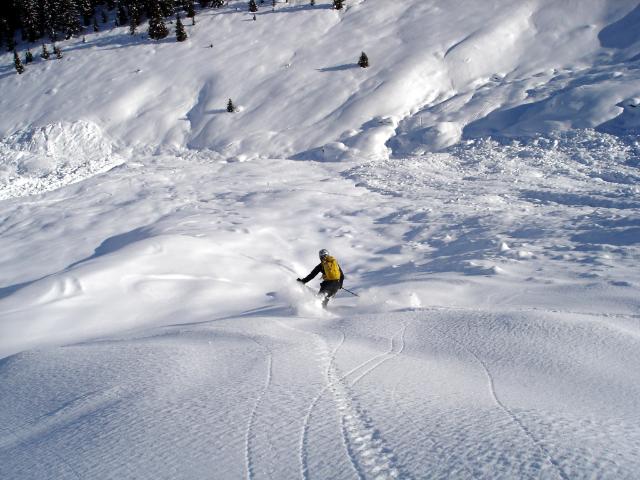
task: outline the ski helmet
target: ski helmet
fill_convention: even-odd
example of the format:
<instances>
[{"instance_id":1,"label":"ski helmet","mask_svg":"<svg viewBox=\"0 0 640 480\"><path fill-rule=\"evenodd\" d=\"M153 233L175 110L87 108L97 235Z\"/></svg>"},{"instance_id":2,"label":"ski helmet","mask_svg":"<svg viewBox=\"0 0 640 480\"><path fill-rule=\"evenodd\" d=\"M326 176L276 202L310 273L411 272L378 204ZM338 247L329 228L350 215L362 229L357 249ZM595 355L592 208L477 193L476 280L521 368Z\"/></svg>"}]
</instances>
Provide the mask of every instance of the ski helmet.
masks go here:
<instances>
[{"instance_id":1,"label":"ski helmet","mask_svg":"<svg viewBox=\"0 0 640 480\"><path fill-rule=\"evenodd\" d=\"M328 250L324 249L321 249L319 252L319 257L321 260L326 257L330 255L329 254Z\"/></svg>"}]
</instances>

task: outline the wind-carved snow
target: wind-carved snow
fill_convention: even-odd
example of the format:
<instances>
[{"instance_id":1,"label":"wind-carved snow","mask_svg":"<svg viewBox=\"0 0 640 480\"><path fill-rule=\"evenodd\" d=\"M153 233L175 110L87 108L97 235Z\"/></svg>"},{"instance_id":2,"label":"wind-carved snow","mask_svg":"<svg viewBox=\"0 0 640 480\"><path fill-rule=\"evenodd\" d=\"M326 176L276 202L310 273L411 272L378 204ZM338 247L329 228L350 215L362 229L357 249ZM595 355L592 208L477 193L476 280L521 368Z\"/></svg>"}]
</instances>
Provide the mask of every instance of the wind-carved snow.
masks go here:
<instances>
[{"instance_id":1,"label":"wind-carved snow","mask_svg":"<svg viewBox=\"0 0 640 480\"><path fill-rule=\"evenodd\" d=\"M96 124L84 121L62 122L37 128L27 128L0 140L0 200L9 198L41 193L74 183L104 172L120 164L124 161L114 150L113 144L108 140Z\"/></svg>"}]
</instances>

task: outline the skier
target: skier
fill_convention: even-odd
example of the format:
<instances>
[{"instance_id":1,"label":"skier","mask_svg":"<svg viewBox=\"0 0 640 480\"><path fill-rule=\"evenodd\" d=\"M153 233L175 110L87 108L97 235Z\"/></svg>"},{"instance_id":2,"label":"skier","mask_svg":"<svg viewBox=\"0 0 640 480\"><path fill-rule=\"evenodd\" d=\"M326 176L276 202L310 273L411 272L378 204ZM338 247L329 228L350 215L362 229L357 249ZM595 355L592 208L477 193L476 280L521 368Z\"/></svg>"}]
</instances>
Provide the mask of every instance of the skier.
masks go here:
<instances>
[{"instance_id":1,"label":"skier","mask_svg":"<svg viewBox=\"0 0 640 480\"><path fill-rule=\"evenodd\" d=\"M323 280L320 285L320 289L318 294L324 296L322 304L325 309L329 300L341 289L345 278L341 268L336 259L325 249L319 250L320 263L314 268L308 276L303 279L298 278L296 280L305 284L312 279L316 277L318 273L322 273Z\"/></svg>"}]
</instances>

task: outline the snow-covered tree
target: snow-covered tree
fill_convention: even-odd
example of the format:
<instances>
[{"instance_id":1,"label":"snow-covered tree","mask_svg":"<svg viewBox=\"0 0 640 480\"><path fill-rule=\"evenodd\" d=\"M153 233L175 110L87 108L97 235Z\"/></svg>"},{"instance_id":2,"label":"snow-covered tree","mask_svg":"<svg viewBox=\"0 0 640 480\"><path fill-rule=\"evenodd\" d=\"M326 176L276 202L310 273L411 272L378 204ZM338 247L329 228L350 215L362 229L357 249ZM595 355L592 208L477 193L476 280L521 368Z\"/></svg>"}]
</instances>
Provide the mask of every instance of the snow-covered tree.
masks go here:
<instances>
[{"instance_id":1,"label":"snow-covered tree","mask_svg":"<svg viewBox=\"0 0 640 480\"><path fill-rule=\"evenodd\" d=\"M363 51L360 56L358 62L358 64L361 68L365 68L369 67L369 60L365 52Z\"/></svg>"},{"instance_id":2,"label":"snow-covered tree","mask_svg":"<svg viewBox=\"0 0 640 480\"><path fill-rule=\"evenodd\" d=\"M181 19L179 14L177 15L176 26L176 39L178 42L182 42L186 40L188 37L183 24L182 23Z\"/></svg>"},{"instance_id":3,"label":"snow-covered tree","mask_svg":"<svg viewBox=\"0 0 640 480\"><path fill-rule=\"evenodd\" d=\"M17 51L14 50L14 66L18 74L22 74L25 70L25 68L22 63L18 55Z\"/></svg>"},{"instance_id":4,"label":"snow-covered tree","mask_svg":"<svg viewBox=\"0 0 640 480\"><path fill-rule=\"evenodd\" d=\"M77 34L82 31L82 25L80 21L80 14L81 12L79 7L75 0L59 0L60 4L60 10L57 17L58 19L57 25L55 25L56 30L64 33L65 38L72 38L70 37Z\"/></svg>"},{"instance_id":5,"label":"snow-covered tree","mask_svg":"<svg viewBox=\"0 0 640 480\"><path fill-rule=\"evenodd\" d=\"M341 10L343 7L343 0L333 0L333 5L334 9L339 10Z\"/></svg>"},{"instance_id":6,"label":"snow-covered tree","mask_svg":"<svg viewBox=\"0 0 640 480\"><path fill-rule=\"evenodd\" d=\"M150 18L149 23L148 35L151 39L158 40L166 37L169 32L164 22L160 9L156 7L152 17Z\"/></svg>"},{"instance_id":7,"label":"snow-covered tree","mask_svg":"<svg viewBox=\"0 0 640 480\"><path fill-rule=\"evenodd\" d=\"M50 54L45 43L42 46L41 58L47 60L50 58Z\"/></svg>"},{"instance_id":8,"label":"snow-covered tree","mask_svg":"<svg viewBox=\"0 0 640 480\"><path fill-rule=\"evenodd\" d=\"M186 16L193 19L196 15L195 7L194 4L193 0L188 0L188 1L186 5Z\"/></svg>"},{"instance_id":9,"label":"snow-covered tree","mask_svg":"<svg viewBox=\"0 0 640 480\"><path fill-rule=\"evenodd\" d=\"M167 17L172 16L175 12L175 8L176 6L174 1L172 0L157 0L157 5L159 8L163 17Z\"/></svg>"},{"instance_id":10,"label":"snow-covered tree","mask_svg":"<svg viewBox=\"0 0 640 480\"><path fill-rule=\"evenodd\" d=\"M226 109L227 111L227 112L231 113L235 112L235 107L231 99L229 98Z\"/></svg>"},{"instance_id":11,"label":"snow-covered tree","mask_svg":"<svg viewBox=\"0 0 640 480\"><path fill-rule=\"evenodd\" d=\"M61 49L56 45L54 43L53 51L56 56L57 59L62 59L63 57Z\"/></svg>"},{"instance_id":12,"label":"snow-covered tree","mask_svg":"<svg viewBox=\"0 0 640 480\"><path fill-rule=\"evenodd\" d=\"M25 63L32 63L33 61L33 55L29 48L26 52L25 55Z\"/></svg>"},{"instance_id":13,"label":"snow-covered tree","mask_svg":"<svg viewBox=\"0 0 640 480\"><path fill-rule=\"evenodd\" d=\"M23 33L29 42L34 42L41 36L40 27L40 10L38 4L35 0L24 0L21 18L23 27Z\"/></svg>"}]
</instances>

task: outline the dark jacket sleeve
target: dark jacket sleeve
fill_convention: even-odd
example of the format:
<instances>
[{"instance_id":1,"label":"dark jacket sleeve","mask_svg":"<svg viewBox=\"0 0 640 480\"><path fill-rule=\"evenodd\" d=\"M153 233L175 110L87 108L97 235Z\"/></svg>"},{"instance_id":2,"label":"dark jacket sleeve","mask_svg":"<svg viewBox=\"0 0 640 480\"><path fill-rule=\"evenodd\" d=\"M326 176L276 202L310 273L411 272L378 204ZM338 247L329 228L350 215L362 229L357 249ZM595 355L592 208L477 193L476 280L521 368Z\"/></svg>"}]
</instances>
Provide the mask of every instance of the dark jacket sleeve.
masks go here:
<instances>
[{"instance_id":1,"label":"dark jacket sleeve","mask_svg":"<svg viewBox=\"0 0 640 480\"><path fill-rule=\"evenodd\" d=\"M306 283L317 276L322 270L322 264L320 263L314 268L308 276L302 279L302 283Z\"/></svg>"}]
</instances>

